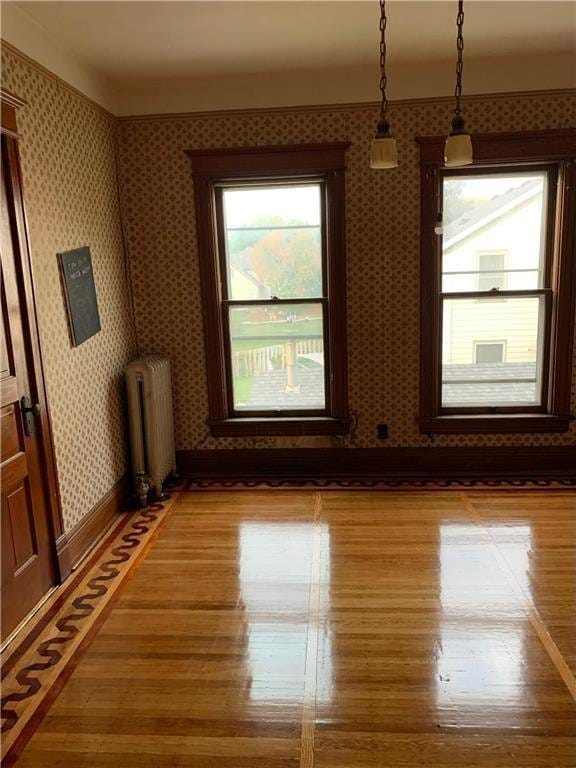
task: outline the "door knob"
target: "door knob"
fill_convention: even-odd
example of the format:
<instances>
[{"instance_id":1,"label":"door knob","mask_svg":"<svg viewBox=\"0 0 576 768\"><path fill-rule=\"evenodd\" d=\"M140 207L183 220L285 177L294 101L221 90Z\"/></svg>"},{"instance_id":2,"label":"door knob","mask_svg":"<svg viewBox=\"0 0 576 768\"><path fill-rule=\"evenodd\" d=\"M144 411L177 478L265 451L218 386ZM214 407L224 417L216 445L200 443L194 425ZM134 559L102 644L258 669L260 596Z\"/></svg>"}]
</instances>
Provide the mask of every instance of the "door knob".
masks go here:
<instances>
[{"instance_id":1,"label":"door knob","mask_svg":"<svg viewBox=\"0 0 576 768\"><path fill-rule=\"evenodd\" d=\"M23 414L24 431L27 436L32 436L34 432L34 418L40 414L40 407L39 403L32 404L30 400L27 396L23 396L20 401L22 416Z\"/></svg>"}]
</instances>

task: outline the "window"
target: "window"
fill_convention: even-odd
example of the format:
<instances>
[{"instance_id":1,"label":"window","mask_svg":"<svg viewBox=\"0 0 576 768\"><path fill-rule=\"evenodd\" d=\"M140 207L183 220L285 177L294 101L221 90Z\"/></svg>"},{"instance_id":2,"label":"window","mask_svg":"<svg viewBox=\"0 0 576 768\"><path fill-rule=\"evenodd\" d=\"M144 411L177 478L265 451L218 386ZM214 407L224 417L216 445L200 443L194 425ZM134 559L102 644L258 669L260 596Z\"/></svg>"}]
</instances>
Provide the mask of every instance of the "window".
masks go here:
<instances>
[{"instance_id":1,"label":"window","mask_svg":"<svg viewBox=\"0 0 576 768\"><path fill-rule=\"evenodd\" d=\"M544 326L549 327L551 306L548 290L550 261L546 262L547 231L554 223L547 220L549 188L554 188L555 168L534 168L523 171L496 169L490 172L467 174L442 171L440 175L444 211L449 223L444 230L441 247L442 277L448 272L448 291L443 288L440 295L443 339L441 354L442 385L441 390L441 405L449 414L454 408L525 407L541 407L545 397L545 382L542 373L545 350ZM470 353L474 338L501 337L506 332L507 361L474 358ZM473 291L453 280L452 274L466 274L478 263L477 288ZM478 247L493 249L478 254ZM508 268L504 269L506 252Z\"/></svg>"},{"instance_id":2,"label":"window","mask_svg":"<svg viewBox=\"0 0 576 768\"><path fill-rule=\"evenodd\" d=\"M505 342L499 342L495 343L487 342L475 342L474 349L475 364L485 364L504 363L504 358Z\"/></svg>"},{"instance_id":3,"label":"window","mask_svg":"<svg viewBox=\"0 0 576 768\"><path fill-rule=\"evenodd\" d=\"M507 273L505 268L506 256L504 252L484 253L478 253L478 270L477 291L505 290L507 286Z\"/></svg>"},{"instance_id":4,"label":"window","mask_svg":"<svg viewBox=\"0 0 576 768\"><path fill-rule=\"evenodd\" d=\"M491 137L475 137L476 166L460 169L445 169L434 157L441 144L432 139L420 141L423 169L422 298L421 431L560 431L568 428L570 401L574 264L570 257L574 244L568 196L574 194L567 181L574 165L554 154L554 140L547 143L537 133L532 140ZM568 155L576 150L576 137L561 150ZM440 236L433 231L439 213L444 224ZM522 155L536 148L543 156Z\"/></svg>"},{"instance_id":5,"label":"window","mask_svg":"<svg viewBox=\"0 0 576 768\"><path fill-rule=\"evenodd\" d=\"M233 414L249 413L253 415L301 411L305 413L324 414L326 407L326 364L324 343L325 277L322 248L323 212L323 182L282 182L258 187L221 184L216 186L217 211L221 211L224 249L223 270L227 276L223 286L223 300L226 304L225 330L230 346L231 405Z\"/></svg>"},{"instance_id":6,"label":"window","mask_svg":"<svg viewBox=\"0 0 576 768\"><path fill-rule=\"evenodd\" d=\"M317 146L190 152L194 171L199 254L202 281L211 433L216 435L344 433L347 429L345 322L345 282L343 217L345 144Z\"/></svg>"}]
</instances>

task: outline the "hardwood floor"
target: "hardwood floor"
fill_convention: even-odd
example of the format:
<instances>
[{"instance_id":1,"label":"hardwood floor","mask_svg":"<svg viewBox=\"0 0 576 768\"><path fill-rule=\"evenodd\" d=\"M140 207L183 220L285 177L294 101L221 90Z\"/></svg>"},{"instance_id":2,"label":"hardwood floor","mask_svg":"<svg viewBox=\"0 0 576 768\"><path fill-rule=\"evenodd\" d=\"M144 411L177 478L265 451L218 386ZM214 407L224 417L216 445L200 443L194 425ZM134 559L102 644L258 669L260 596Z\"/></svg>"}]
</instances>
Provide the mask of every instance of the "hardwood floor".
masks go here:
<instances>
[{"instance_id":1,"label":"hardwood floor","mask_svg":"<svg viewBox=\"0 0 576 768\"><path fill-rule=\"evenodd\" d=\"M62 686L49 697L16 764L19 768L138 767L153 768L361 768L365 766L511 768L572 768L576 763L576 611L576 495L570 492L344 491L266 490L182 492L152 544L128 574L86 646L74 655Z\"/></svg>"}]
</instances>

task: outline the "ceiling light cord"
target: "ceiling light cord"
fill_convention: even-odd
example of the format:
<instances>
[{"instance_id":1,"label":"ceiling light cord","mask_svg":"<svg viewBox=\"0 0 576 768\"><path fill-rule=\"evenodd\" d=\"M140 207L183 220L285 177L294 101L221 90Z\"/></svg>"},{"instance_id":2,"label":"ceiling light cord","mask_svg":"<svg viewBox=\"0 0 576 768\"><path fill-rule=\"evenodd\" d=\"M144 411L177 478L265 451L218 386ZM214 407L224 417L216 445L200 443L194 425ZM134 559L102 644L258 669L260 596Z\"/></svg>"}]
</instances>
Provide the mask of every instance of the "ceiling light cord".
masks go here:
<instances>
[{"instance_id":1,"label":"ceiling light cord","mask_svg":"<svg viewBox=\"0 0 576 768\"><path fill-rule=\"evenodd\" d=\"M457 37L457 57L456 74L455 99L456 103L455 108L455 115L461 115L461 109L462 84L463 64L463 60L464 40L463 35L464 13L463 0L459 0L458 4L457 25L458 30Z\"/></svg>"},{"instance_id":2,"label":"ceiling light cord","mask_svg":"<svg viewBox=\"0 0 576 768\"><path fill-rule=\"evenodd\" d=\"M464 0L458 0L458 9L456 22L457 26L457 49L456 82L454 94L455 102L454 112L451 122L451 131L446 141L445 148L445 167L458 167L473 164L473 148L471 138L466 130L461 108L462 90L463 62L464 40L463 36L464 14Z\"/></svg>"},{"instance_id":3,"label":"ceiling light cord","mask_svg":"<svg viewBox=\"0 0 576 768\"><path fill-rule=\"evenodd\" d=\"M370 167L374 169L388 169L397 167L398 162L396 141L391 134L390 127L387 117L388 102L386 92L388 80L386 70L386 31L387 25L386 0L379 0L380 10L380 22L379 26L380 32L379 60L380 66L380 90L381 96L379 117L375 136L372 142L370 156Z\"/></svg>"},{"instance_id":4,"label":"ceiling light cord","mask_svg":"<svg viewBox=\"0 0 576 768\"><path fill-rule=\"evenodd\" d=\"M389 124L386 117L388 105L386 90L387 86L386 59L387 50L386 43L386 29L387 25L386 4L386 0L379 0L380 8L380 71L381 75L380 80L381 103L378 127L378 133L389 133Z\"/></svg>"}]
</instances>

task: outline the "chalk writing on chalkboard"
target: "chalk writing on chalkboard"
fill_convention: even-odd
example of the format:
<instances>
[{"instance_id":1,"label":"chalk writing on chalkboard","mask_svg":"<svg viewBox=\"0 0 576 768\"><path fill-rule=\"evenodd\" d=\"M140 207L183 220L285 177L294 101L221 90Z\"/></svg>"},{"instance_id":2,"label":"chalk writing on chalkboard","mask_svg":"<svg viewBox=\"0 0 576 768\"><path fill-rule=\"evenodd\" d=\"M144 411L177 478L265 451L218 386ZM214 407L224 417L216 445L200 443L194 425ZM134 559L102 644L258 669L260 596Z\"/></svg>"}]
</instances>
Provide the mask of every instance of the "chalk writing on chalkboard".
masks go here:
<instances>
[{"instance_id":1,"label":"chalk writing on chalkboard","mask_svg":"<svg viewBox=\"0 0 576 768\"><path fill-rule=\"evenodd\" d=\"M78 346L101 330L90 248L86 246L58 254L71 330L73 345Z\"/></svg>"}]
</instances>

